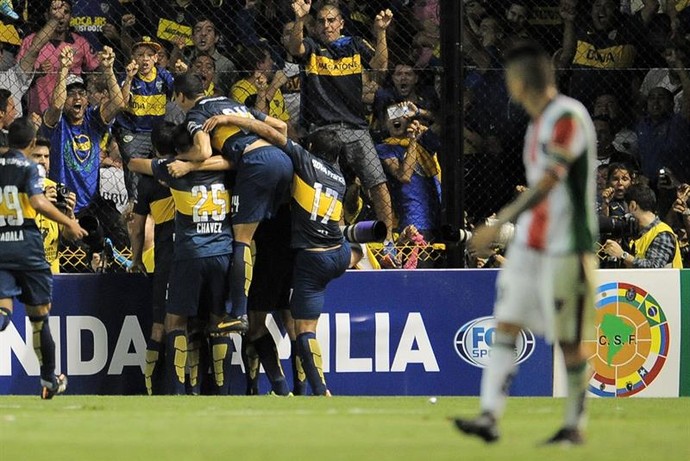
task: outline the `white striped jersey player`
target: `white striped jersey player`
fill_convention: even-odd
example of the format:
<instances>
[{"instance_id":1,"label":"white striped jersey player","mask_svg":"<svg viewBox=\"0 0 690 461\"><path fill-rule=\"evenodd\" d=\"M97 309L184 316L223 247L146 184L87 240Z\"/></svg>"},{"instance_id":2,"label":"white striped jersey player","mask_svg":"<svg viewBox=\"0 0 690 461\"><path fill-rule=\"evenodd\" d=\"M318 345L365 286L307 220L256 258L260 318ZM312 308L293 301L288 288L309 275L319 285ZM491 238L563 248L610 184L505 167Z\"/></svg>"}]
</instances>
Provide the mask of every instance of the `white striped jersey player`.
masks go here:
<instances>
[{"instance_id":1,"label":"white striped jersey player","mask_svg":"<svg viewBox=\"0 0 690 461\"><path fill-rule=\"evenodd\" d=\"M594 164L596 157L596 135L591 118L582 104L575 100L559 94L547 105L542 114L531 122L526 133L523 157L529 187L534 187L546 174L555 174L559 180L543 201L519 216L515 239L508 250L507 261L498 278L498 298L495 309L495 317L500 321L528 327L551 342L556 339L568 342L575 342L591 335L591 325L593 286L593 278L596 261L593 250L597 235L595 204Z\"/></svg>"},{"instance_id":2,"label":"white striped jersey player","mask_svg":"<svg viewBox=\"0 0 690 461\"><path fill-rule=\"evenodd\" d=\"M538 119L532 120L526 133L523 157L529 187L534 187L550 168L561 180L542 202L519 216L516 237L514 243L550 254L582 253L592 251L597 235L597 222L594 208L595 198L594 168L596 156L596 134L590 117L584 106L576 100L559 94L552 100Z\"/></svg>"}]
</instances>

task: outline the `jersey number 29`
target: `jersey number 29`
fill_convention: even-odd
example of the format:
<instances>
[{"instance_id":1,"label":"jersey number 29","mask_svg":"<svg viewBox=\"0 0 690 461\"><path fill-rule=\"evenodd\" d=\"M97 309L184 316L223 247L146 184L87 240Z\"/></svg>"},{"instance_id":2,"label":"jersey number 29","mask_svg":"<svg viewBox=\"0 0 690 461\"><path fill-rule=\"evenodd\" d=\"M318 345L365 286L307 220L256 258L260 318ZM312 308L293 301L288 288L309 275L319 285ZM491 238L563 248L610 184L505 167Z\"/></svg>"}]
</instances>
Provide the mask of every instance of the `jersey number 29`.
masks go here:
<instances>
[{"instance_id":1,"label":"jersey number 29","mask_svg":"<svg viewBox=\"0 0 690 461\"><path fill-rule=\"evenodd\" d=\"M0 214L0 228L8 225L13 226L19 226L23 225L24 221L23 211L21 205L17 186L9 185L0 189L0 210L4 210L4 212Z\"/></svg>"}]
</instances>

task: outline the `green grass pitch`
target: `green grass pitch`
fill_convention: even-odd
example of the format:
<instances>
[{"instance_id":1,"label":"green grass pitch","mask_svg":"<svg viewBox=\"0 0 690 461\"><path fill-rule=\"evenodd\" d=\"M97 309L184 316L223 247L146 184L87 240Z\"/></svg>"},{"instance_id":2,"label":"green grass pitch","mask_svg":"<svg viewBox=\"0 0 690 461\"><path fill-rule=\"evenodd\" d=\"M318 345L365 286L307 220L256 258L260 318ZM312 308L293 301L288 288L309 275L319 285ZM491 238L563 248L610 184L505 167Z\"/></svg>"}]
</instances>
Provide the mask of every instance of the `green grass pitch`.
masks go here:
<instances>
[{"instance_id":1,"label":"green grass pitch","mask_svg":"<svg viewBox=\"0 0 690 461\"><path fill-rule=\"evenodd\" d=\"M590 414L587 445L580 447L538 447L539 443L557 429L561 421L563 400L544 398L511 398L501 426L502 439L492 446L460 435L447 418L459 415L471 416L477 412L478 399L471 397L439 397L435 405L425 397L385 397L283 398L267 396L251 397L112 397L67 395L43 402L38 397L0 396L0 461L43 460L95 461L108 460L141 461L292 460L393 460L397 461L484 460L566 461L571 460L690 461L690 398L670 399L589 399Z\"/></svg>"}]
</instances>

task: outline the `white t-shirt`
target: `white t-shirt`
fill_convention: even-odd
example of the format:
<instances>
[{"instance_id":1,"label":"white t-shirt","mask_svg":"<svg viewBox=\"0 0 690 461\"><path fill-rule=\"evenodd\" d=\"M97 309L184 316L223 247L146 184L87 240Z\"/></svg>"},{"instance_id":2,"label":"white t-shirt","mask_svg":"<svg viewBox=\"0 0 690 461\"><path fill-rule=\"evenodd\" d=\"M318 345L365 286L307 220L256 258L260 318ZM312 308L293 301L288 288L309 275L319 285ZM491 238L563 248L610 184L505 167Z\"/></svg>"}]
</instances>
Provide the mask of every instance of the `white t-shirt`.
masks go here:
<instances>
[{"instance_id":1,"label":"white t-shirt","mask_svg":"<svg viewBox=\"0 0 690 461\"><path fill-rule=\"evenodd\" d=\"M128 200L128 196L124 180L124 173L121 168L113 167L104 167L100 169L100 175L99 179L100 183L100 194L104 199L113 201L120 214L125 210Z\"/></svg>"},{"instance_id":2,"label":"white t-shirt","mask_svg":"<svg viewBox=\"0 0 690 461\"><path fill-rule=\"evenodd\" d=\"M0 87L10 91L14 100L17 112L17 117L23 117L23 111L21 105L21 97L27 92L33 77L33 73L25 73L18 63L5 71L0 71Z\"/></svg>"},{"instance_id":3,"label":"white t-shirt","mask_svg":"<svg viewBox=\"0 0 690 461\"><path fill-rule=\"evenodd\" d=\"M681 83L676 84L671 81L669 74L669 69L665 68L655 68L649 70L642 82L640 88L640 93L647 98L650 90L656 87L661 87L670 91L674 96L674 112L679 113L681 108L683 92Z\"/></svg>"}]
</instances>

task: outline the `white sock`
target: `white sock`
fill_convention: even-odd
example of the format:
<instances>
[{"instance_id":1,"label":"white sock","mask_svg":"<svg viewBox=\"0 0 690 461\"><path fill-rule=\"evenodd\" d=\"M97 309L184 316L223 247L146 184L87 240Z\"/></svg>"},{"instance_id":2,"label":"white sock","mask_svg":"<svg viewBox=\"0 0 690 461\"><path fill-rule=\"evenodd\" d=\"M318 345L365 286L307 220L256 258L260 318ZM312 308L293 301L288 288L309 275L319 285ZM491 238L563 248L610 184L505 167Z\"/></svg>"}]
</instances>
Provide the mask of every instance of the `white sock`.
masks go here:
<instances>
[{"instance_id":1,"label":"white sock","mask_svg":"<svg viewBox=\"0 0 690 461\"><path fill-rule=\"evenodd\" d=\"M567 368L567 394L564 425L569 428L580 428L584 425L585 413L585 399L587 382L586 377L587 363L584 362L579 365Z\"/></svg>"},{"instance_id":2,"label":"white sock","mask_svg":"<svg viewBox=\"0 0 690 461\"><path fill-rule=\"evenodd\" d=\"M483 370L481 383L480 404L482 412L490 412L493 416L497 418L501 416L504 410L510 385L517 368L515 362L515 338L510 335L496 330L494 341L491 351L491 355L487 367Z\"/></svg>"}]
</instances>

